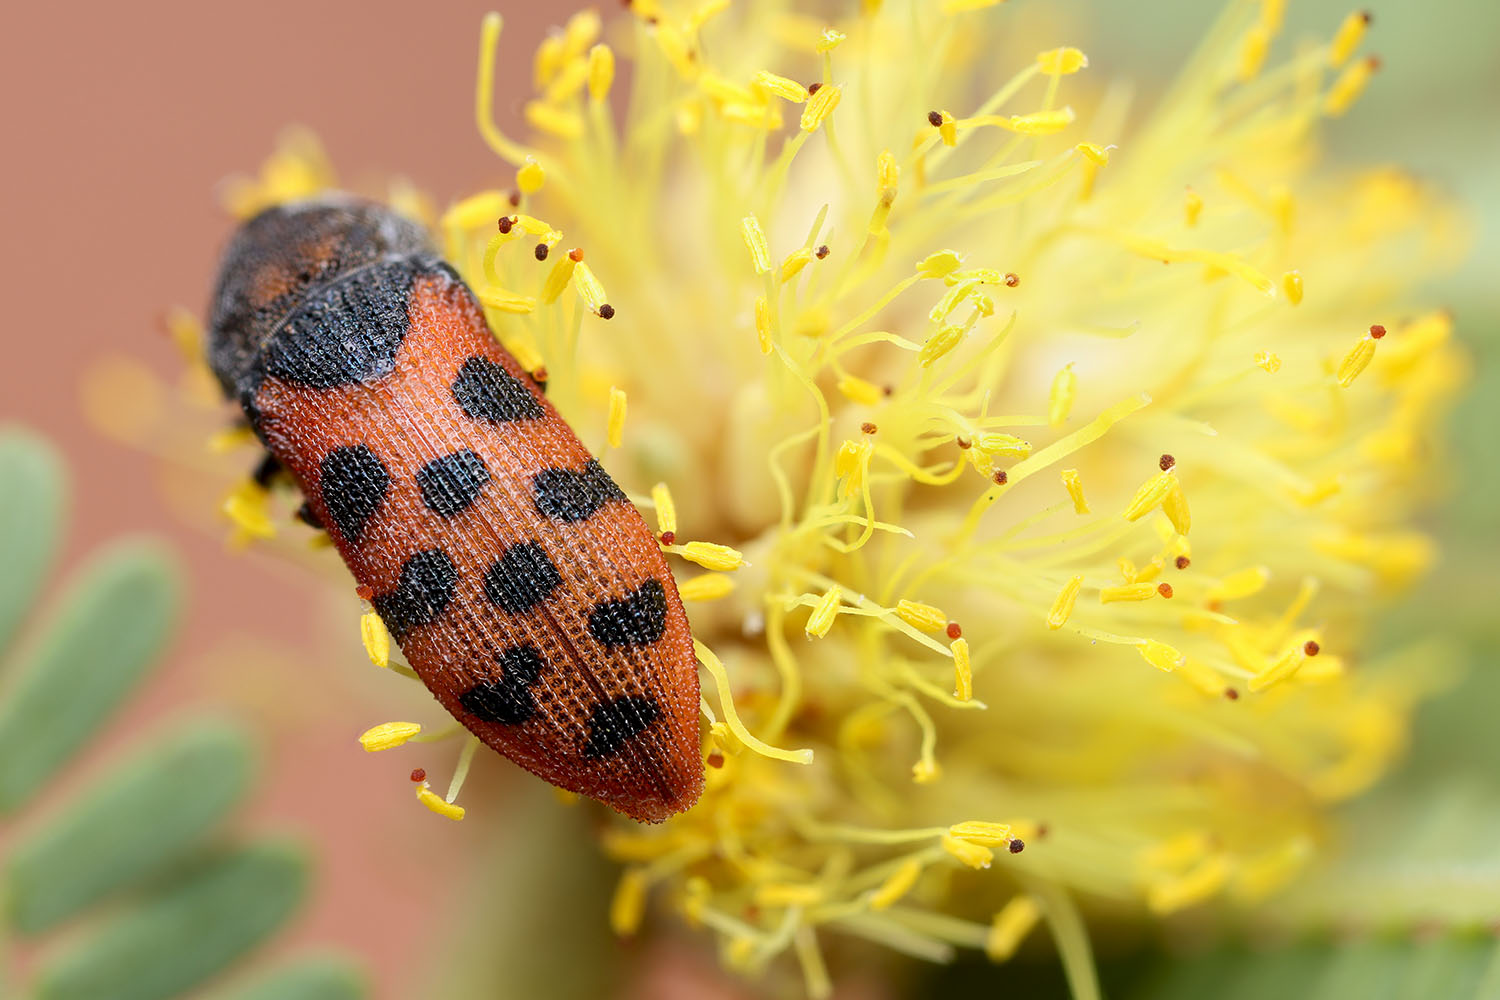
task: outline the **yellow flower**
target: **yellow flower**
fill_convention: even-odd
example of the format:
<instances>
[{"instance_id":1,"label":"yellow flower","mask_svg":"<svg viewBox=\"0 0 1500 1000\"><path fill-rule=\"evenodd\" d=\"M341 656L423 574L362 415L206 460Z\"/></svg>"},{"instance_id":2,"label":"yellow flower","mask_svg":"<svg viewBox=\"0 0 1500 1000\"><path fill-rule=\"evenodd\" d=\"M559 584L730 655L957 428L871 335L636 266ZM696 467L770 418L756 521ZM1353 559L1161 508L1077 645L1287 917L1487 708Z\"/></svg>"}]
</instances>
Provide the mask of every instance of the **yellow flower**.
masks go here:
<instances>
[{"instance_id":1,"label":"yellow flower","mask_svg":"<svg viewBox=\"0 0 1500 1000\"><path fill-rule=\"evenodd\" d=\"M699 20L637 2L633 72L616 77L609 49L547 52L529 142L500 132L489 111L500 19L486 20L480 47L479 130L516 175L520 205L487 191L445 215L437 241L477 292L502 343L545 364L551 397L625 481L704 540L666 549L731 578L695 576L690 611L705 667L705 750L721 755L699 806L654 829L616 821L604 849L631 864L610 919L628 934L651 902L675 905L738 966L797 961L813 991L827 986L819 939L860 936L929 956L976 948L1001 961L1072 892L1134 900L1142 913L1266 894L1312 858L1323 810L1379 778L1397 751L1424 678L1387 671L1365 637L1383 592L1421 572L1431 548L1410 524L1430 492L1433 433L1465 368L1443 314L1423 310L1407 290L1456 254L1455 213L1393 169L1321 174L1313 165L1319 119L1350 110L1371 64L1347 62L1352 29L1271 67L1278 21L1241 2L1166 100L1173 113L1129 132L1101 107L1087 56L1048 37L991 92L993 39L1010 35L1008 7L981 2L920 3L922 31L896 0L815 28L749 0ZM233 194L238 212L301 193L326 173L319 153L294 145ZM539 268L527 240L494 235L500 213L531 234L586 250L588 266ZM1036 853L1034 893L1001 874ZM1076 920L1051 928L1075 958ZM1308 659L1313 626L1329 660ZM599 99L630 80L630 100Z\"/></svg>"}]
</instances>

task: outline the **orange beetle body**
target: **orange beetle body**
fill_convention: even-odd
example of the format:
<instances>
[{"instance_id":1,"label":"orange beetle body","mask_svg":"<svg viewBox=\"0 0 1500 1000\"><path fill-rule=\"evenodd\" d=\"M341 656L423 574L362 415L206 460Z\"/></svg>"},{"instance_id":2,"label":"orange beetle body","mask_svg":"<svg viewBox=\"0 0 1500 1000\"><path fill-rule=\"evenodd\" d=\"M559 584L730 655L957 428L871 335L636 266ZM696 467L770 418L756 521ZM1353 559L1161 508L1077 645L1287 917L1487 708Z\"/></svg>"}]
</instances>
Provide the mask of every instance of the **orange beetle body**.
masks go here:
<instances>
[{"instance_id":1,"label":"orange beetle body","mask_svg":"<svg viewBox=\"0 0 1500 1000\"><path fill-rule=\"evenodd\" d=\"M446 710L492 748L558 787L593 797L640 821L659 821L694 804L702 790L697 669L687 619L659 545L642 517L489 328L476 298L452 269L432 254L419 228L371 202L333 199L270 209L243 225L226 252L213 305L209 360L226 392L239 401L261 441L304 491L304 518L324 527L418 675Z\"/></svg>"}]
</instances>

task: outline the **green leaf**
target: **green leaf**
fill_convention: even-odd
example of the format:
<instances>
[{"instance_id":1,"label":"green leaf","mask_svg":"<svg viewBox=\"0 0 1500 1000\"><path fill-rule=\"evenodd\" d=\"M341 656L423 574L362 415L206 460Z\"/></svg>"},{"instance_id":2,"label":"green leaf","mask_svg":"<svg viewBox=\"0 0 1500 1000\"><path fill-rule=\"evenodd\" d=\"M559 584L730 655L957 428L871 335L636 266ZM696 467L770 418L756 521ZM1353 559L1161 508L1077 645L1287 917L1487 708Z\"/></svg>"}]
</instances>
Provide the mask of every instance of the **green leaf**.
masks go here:
<instances>
[{"instance_id":1,"label":"green leaf","mask_svg":"<svg viewBox=\"0 0 1500 1000\"><path fill-rule=\"evenodd\" d=\"M6 866L12 924L21 933L37 934L72 916L114 890L140 883L190 851L247 792L251 770L251 752L247 736L226 722L191 724L164 735L143 752L97 781L60 815L31 832L26 840L16 845Z\"/></svg>"},{"instance_id":2,"label":"green leaf","mask_svg":"<svg viewBox=\"0 0 1500 1000\"><path fill-rule=\"evenodd\" d=\"M78 573L25 670L0 701L0 815L15 810L91 737L135 685L163 650L177 610L179 589L174 566L162 548L142 541L113 544Z\"/></svg>"},{"instance_id":3,"label":"green leaf","mask_svg":"<svg viewBox=\"0 0 1500 1000\"><path fill-rule=\"evenodd\" d=\"M0 564L5 568L0 574L0 652L9 645L26 612L32 607L57 551L65 500L64 473L56 453L45 441L18 427L0 427Z\"/></svg>"},{"instance_id":4,"label":"green leaf","mask_svg":"<svg viewBox=\"0 0 1500 1000\"><path fill-rule=\"evenodd\" d=\"M165 1000L196 987L260 943L287 918L303 897L307 878L304 854L287 846L262 843L209 858L161 887L151 896L41 966L35 990L37 1000Z\"/></svg>"},{"instance_id":5,"label":"green leaf","mask_svg":"<svg viewBox=\"0 0 1500 1000\"><path fill-rule=\"evenodd\" d=\"M1259 1000L1282 997L1308 1000L1488 1000L1500 984L1500 947L1492 937L1476 935L1446 935L1419 940L1367 939L1344 942L1308 942L1277 950L1259 951L1233 945L1190 957L1168 958L1129 995L1133 1000L1198 1000L1210 996L1220 1000Z\"/></svg>"},{"instance_id":6,"label":"green leaf","mask_svg":"<svg viewBox=\"0 0 1500 1000\"><path fill-rule=\"evenodd\" d=\"M365 978L358 966L342 958L329 956L303 958L288 963L249 986L223 996L221 1000L362 1000L367 994Z\"/></svg>"}]
</instances>

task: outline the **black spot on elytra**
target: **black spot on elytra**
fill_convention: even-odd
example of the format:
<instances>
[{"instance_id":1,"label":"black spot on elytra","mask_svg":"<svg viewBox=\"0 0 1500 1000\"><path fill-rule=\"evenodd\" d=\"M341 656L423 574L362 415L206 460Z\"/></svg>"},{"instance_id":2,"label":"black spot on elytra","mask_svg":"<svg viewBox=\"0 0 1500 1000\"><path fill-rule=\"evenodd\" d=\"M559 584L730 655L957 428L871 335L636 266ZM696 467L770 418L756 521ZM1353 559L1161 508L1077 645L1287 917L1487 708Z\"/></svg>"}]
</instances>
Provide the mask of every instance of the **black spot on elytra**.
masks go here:
<instances>
[{"instance_id":1,"label":"black spot on elytra","mask_svg":"<svg viewBox=\"0 0 1500 1000\"><path fill-rule=\"evenodd\" d=\"M662 583L655 579L648 579L634 593L623 599L603 601L596 605L589 615L589 630L597 641L606 646L645 645L658 641L666 631L667 601Z\"/></svg>"},{"instance_id":2,"label":"black spot on elytra","mask_svg":"<svg viewBox=\"0 0 1500 1000\"><path fill-rule=\"evenodd\" d=\"M602 759L618 753L628 741L648 728L661 714L656 702L649 697L628 696L598 704L589 721L589 734L583 752L587 759Z\"/></svg>"},{"instance_id":3,"label":"black spot on elytra","mask_svg":"<svg viewBox=\"0 0 1500 1000\"><path fill-rule=\"evenodd\" d=\"M465 449L428 462L416 473L416 480L426 506L435 513L445 517L456 515L473 504L492 477L481 456L471 449Z\"/></svg>"},{"instance_id":4,"label":"black spot on elytra","mask_svg":"<svg viewBox=\"0 0 1500 1000\"><path fill-rule=\"evenodd\" d=\"M326 284L310 286L301 302L265 345L264 373L300 385L323 388L374 381L394 372L396 356L409 327L408 305L411 288L418 274L430 270L430 266L416 257L379 262L348 273Z\"/></svg>"},{"instance_id":5,"label":"black spot on elytra","mask_svg":"<svg viewBox=\"0 0 1500 1000\"><path fill-rule=\"evenodd\" d=\"M517 614L528 611L546 599L562 582L561 575L540 544L535 541L513 545L486 571L483 582L485 593L492 602L508 613Z\"/></svg>"},{"instance_id":6,"label":"black spot on elytra","mask_svg":"<svg viewBox=\"0 0 1500 1000\"><path fill-rule=\"evenodd\" d=\"M420 551L408 558L403 564L396 590L373 597L372 604L393 636L399 642L415 627L433 622L453 599L458 580L458 572L450 558L440 549Z\"/></svg>"},{"instance_id":7,"label":"black spot on elytra","mask_svg":"<svg viewBox=\"0 0 1500 1000\"><path fill-rule=\"evenodd\" d=\"M460 703L470 714L483 721L512 725L522 724L532 718L536 711L536 703L530 687L536 680L544 664L537 649L532 646L522 646L505 650L496 659L502 674L499 679L478 684L460 695Z\"/></svg>"},{"instance_id":8,"label":"black spot on elytra","mask_svg":"<svg viewBox=\"0 0 1500 1000\"><path fill-rule=\"evenodd\" d=\"M362 444L335 448L320 463L319 491L328 513L344 538L352 544L358 541L365 525L378 509L386 496L390 481L387 470L372 450Z\"/></svg>"},{"instance_id":9,"label":"black spot on elytra","mask_svg":"<svg viewBox=\"0 0 1500 1000\"><path fill-rule=\"evenodd\" d=\"M538 473L533 480L534 503L544 517L566 522L584 521L610 501L625 499L625 494L596 460L591 459L581 471L559 468L549 468Z\"/></svg>"},{"instance_id":10,"label":"black spot on elytra","mask_svg":"<svg viewBox=\"0 0 1500 1000\"><path fill-rule=\"evenodd\" d=\"M465 414L472 418L503 422L542 418L546 415L545 409L522 380L511 374L502 366L485 357L476 355L464 362L452 387L454 397Z\"/></svg>"}]
</instances>

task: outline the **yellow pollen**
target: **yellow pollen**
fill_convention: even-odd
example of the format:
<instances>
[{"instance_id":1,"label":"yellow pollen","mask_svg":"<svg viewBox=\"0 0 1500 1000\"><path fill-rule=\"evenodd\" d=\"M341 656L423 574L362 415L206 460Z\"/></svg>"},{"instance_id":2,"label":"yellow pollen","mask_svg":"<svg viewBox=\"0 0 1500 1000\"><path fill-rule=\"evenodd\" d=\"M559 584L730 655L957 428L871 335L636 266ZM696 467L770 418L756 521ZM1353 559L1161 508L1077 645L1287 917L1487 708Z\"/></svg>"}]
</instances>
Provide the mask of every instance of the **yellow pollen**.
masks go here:
<instances>
[{"instance_id":1,"label":"yellow pollen","mask_svg":"<svg viewBox=\"0 0 1500 1000\"><path fill-rule=\"evenodd\" d=\"M1189 506L1179 480L1174 476L1167 494L1162 503L1162 510L1167 516L1175 530L1182 535L1187 535L1190 529L1191 521Z\"/></svg>"},{"instance_id":2,"label":"yellow pollen","mask_svg":"<svg viewBox=\"0 0 1500 1000\"><path fill-rule=\"evenodd\" d=\"M675 533L677 529L677 520L675 503L667 485L663 482L657 484L651 488L651 495L656 515L658 533Z\"/></svg>"},{"instance_id":3,"label":"yellow pollen","mask_svg":"<svg viewBox=\"0 0 1500 1000\"><path fill-rule=\"evenodd\" d=\"M993 852L988 848L954 836L946 832L941 839L941 845L945 851L965 865L976 870L989 869L993 859Z\"/></svg>"},{"instance_id":4,"label":"yellow pollen","mask_svg":"<svg viewBox=\"0 0 1500 1000\"><path fill-rule=\"evenodd\" d=\"M563 37L559 35L550 35L538 47L534 60L533 73L534 88L540 91L548 85L560 70L565 59L565 46Z\"/></svg>"},{"instance_id":5,"label":"yellow pollen","mask_svg":"<svg viewBox=\"0 0 1500 1000\"><path fill-rule=\"evenodd\" d=\"M1156 640L1147 640L1137 645L1137 651L1147 662L1161 670L1170 673L1174 671L1185 662L1185 658L1179 650L1172 646Z\"/></svg>"},{"instance_id":6,"label":"yellow pollen","mask_svg":"<svg viewBox=\"0 0 1500 1000\"><path fill-rule=\"evenodd\" d=\"M1156 595L1156 588L1152 583L1144 582L1104 587L1100 591L1100 602L1104 604L1132 601L1144 601Z\"/></svg>"},{"instance_id":7,"label":"yellow pollen","mask_svg":"<svg viewBox=\"0 0 1500 1000\"><path fill-rule=\"evenodd\" d=\"M1061 480L1073 504L1075 513L1081 515L1091 513L1085 498L1079 472L1075 469L1068 469L1061 472Z\"/></svg>"},{"instance_id":8,"label":"yellow pollen","mask_svg":"<svg viewBox=\"0 0 1500 1000\"><path fill-rule=\"evenodd\" d=\"M815 44L815 48L818 53L828 53L845 41L847 36L842 32L833 28L824 28Z\"/></svg>"},{"instance_id":9,"label":"yellow pollen","mask_svg":"<svg viewBox=\"0 0 1500 1000\"><path fill-rule=\"evenodd\" d=\"M361 617L360 626L363 645L372 663L377 667L384 668L389 667L390 657L391 637L380 615L372 610L364 613Z\"/></svg>"},{"instance_id":10,"label":"yellow pollen","mask_svg":"<svg viewBox=\"0 0 1500 1000\"><path fill-rule=\"evenodd\" d=\"M615 74L615 59L613 51L608 45L600 44L592 47L589 52L587 66L587 85L590 97L596 103L606 99L612 86Z\"/></svg>"},{"instance_id":11,"label":"yellow pollen","mask_svg":"<svg viewBox=\"0 0 1500 1000\"><path fill-rule=\"evenodd\" d=\"M1055 134L1074 122L1076 115L1070 106L1064 108L1011 116L1007 126L1011 131L1024 135L1040 136Z\"/></svg>"},{"instance_id":12,"label":"yellow pollen","mask_svg":"<svg viewBox=\"0 0 1500 1000\"><path fill-rule=\"evenodd\" d=\"M1176 477L1171 470L1156 473L1141 486L1124 512L1124 517L1131 521L1137 521L1162 503L1173 489L1176 482Z\"/></svg>"},{"instance_id":13,"label":"yellow pollen","mask_svg":"<svg viewBox=\"0 0 1500 1000\"><path fill-rule=\"evenodd\" d=\"M611 447L619 448L623 440L623 432L627 411L627 397L625 391L613 385L609 391L608 415L607 424L607 439Z\"/></svg>"},{"instance_id":14,"label":"yellow pollen","mask_svg":"<svg viewBox=\"0 0 1500 1000\"><path fill-rule=\"evenodd\" d=\"M1299 270L1291 270L1284 273L1282 280L1282 287L1289 302L1294 306L1299 305L1304 297L1304 287L1302 275Z\"/></svg>"},{"instance_id":15,"label":"yellow pollen","mask_svg":"<svg viewBox=\"0 0 1500 1000\"><path fill-rule=\"evenodd\" d=\"M973 447L983 454L1017 459L1024 459L1032 453L1032 447L1030 443L1013 435L997 432L979 432L973 436Z\"/></svg>"},{"instance_id":16,"label":"yellow pollen","mask_svg":"<svg viewBox=\"0 0 1500 1000\"><path fill-rule=\"evenodd\" d=\"M944 145L950 147L955 147L957 138L957 127L955 117L946 110L941 110L940 115L940 122L938 128L940 138Z\"/></svg>"},{"instance_id":17,"label":"yellow pollen","mask_svg":"<svg viewBox=\"0 0 1500 1000\"><path fill-rule=\"evenodd\" d=\"M375 752L395 748L403 745L422 731L421 724L397 721L384 723L373 727L361 734L358 740L367 752Z\"/></svg>"},{"instance_id":18,"label":"yellow pollen","mask_svg":"<svg viewBox=\"0 0 1500 1000\"><path fill-rule=\"evenodd\" d=\"M965 638L960 637L951 641L950 650L954 660L955 678L954 697L964 703L973 699L973 681L969 645Z\"/></svg>"},{"instance_id":19,"label":"yellow pollen","mask_svg":"<svg viewBox=\"0 0 1500 1000\"><path fill-rule=\"evenodd\" d=\"M1280 356L1272 351L1263 351L1257 352L1254 358L1254 363L1268 373L1275 374L1280 370L1282 362Z\"/></svg>"},{"instance_id":20,"label":"yellow pollen","mask_svg":"<svg viewBox=\"0 0 1500 1000\"><path fill-rule=\"evenodd\" d=\"M543 187L546 177L545 171L541 164L533 160L529 160L518 169L516 176L516 184L521 193L527 195L536 193Z\"/></svg>"},{"instance_id":21,"label":"yellow pollen","mask_svg":"<svg viewBox=\"0 0 1500 1000\"><path fill-rule=\"evenodd\" d=\"M841 87L830 84L822 87L808 101L801 116L800 125L803 132L811 133L817 130L839 104L842 94Z\"/></svg>"},{"instance_id":22,"label":"yellow pollen","mask_svg":"<svg viewBox=\"0 0 1500 1000\"><path fill-rule=\"evenodd\" d=\"M889 198L893 199L898 189L900 171L893 154L888 150L884 150L877 158L877 177L878 185L883 197L889 192ZM889 205L889 199L885 203Z\"/></svg>"},{"instance_id":23,"label":"yellow pollen","mask_svg":"<svg viewBox=\"0 0 1500 1000\"><path fill-rule=\"evenodd\" d=\"M942 772L940 765L933 759L923 758L913 765L912 771L913 781L918 784L933 784L941 778Z\"/></svg>"},{"instance_id":24,"label":"yellow pollen","mask_svg":"<svg viewBox=\"0 0 1500 1000\"><path fill-rule=\"evenodd\" d=\"M1073 369L1073 363L1069 363L1062 368L1054 378L1049 393L1048 423L1054 428L1061 427L1067 420L1077 393L1077 377Z\"/></svg>"},{"instance_id":25,"label":"yellow pollen","mask_svg":"<svg viewBox=\"0 0 1500 1000\"><path fill-rule=\"evenodd\" d=\"M1047 625L1049 629L1054 630L1060 629L1068 620L1071 615L1084 579L1080 574L1072 577L1062 588L1054 600L1047 617Z\"/></svg>"},{"instance_id":26,"label":"yellow pollen","mask_svg":"<svg viewBox=\"0 0 1500 1000\"><path fill-rule=\"evenodd\" d=\"M822 638L827 635L838 612L842 594L841 588L836 585L827 590L818 600L809 616L805 626L805 632L810 637Z\"/></svg>"},{"instance_id":27,"label":"yellow pollen","mask_svg":"<svg viewBox=\"0 0 1500 1000\"><path fill-rule=\"evenodd\" d=\"M1376 353L1376 340L1366 333L1344 357L1339 364L1336 371L1336 378L1339 385L1344 388L1348 388L1370 363Z\"/></svg>"},{"instance_id":28,"label":"yellow pollen","mask_svg":"<svg viewBox=\"0 0 1500 1000\"><path fill-rule=\"evenodd\" d=\"M744 218L741 223L741 232L746 245L750 252L756 274L768 273L772 265L769 247L763 230L758 220L753 214Z\"/></svg>"},{"instance_id":29,"label":"yellow pollen","mask_svg":"<svg viewBox=\"0 0 1500 1000\"><path fill-rule=\"evenodd\" d=\"M221 454L251 444L257 440L252 429L248 425L229 428L215 433L208 439L206 447L210 453Z\"/></svg>"},{"instance_id":30,"label":"yellow pollen","mask_svg":"<svg viewBox=\"0 0 1500 1000\"><path fill-rule=\"evenodd\" d=\"M767 92L792 103L806 103L809 99L809 93L803 85L785 77L765 71L758 71L752 82Z\"/></svg>"},{"instance_id":31,"label":"yellow pollen","mask_svg":"<svg viewBox=\"0 0 1500 1000\"><path fill-rule=\"evenodd\" d=\"M872 910L879 912L887 909L906 895L915 885L922 873L923 868L921 862L914 858L910 858L901 863L869 897L869 905Z\"/></svg>"},{"instance_id":32,"label":"yellow pollen","mask_svg":"<svg viewBox=\"0 0 1500 1000\"><path fill-rule=\"evenodd\" d=\"M965 821L949 827L948 835L980 846L995 848L1008 846L1012 839L1012 827L1008 824L995 823L986 821Z\"/></svg>"},{"instance_id":33,"label":"yellow pollen","mask_svg":"<svg viewBox=\"0 0 1500 1000\"><path fill-rule=\"evenodd\" d=\"M577 264L569 254L560 254L549 273L539 297L542 303L550 304L555 302L572 279Z\"/></svg>"},{"instance_id":34,"label":"yellow pollen","mask_svg":"<svg viewBox=\"0 0 1500 1000\"><path fill-rule=\"evenodd\" d=\"M1202 197L1192 188L1188 188L1185 195L1184 206L1184 217L1187 226L1194 227L1198 224L1204 205Z\"/></svg>"},{"instance_id":35,"label":"yellow pollen","mask_svg":"<svg viewBox=\"0 0 1500 1000\"><path fill-rule=\"evenodd\" d=\"M1329 65L1334 68L1340 67L1353 55L1363 38L1370 20L1369 14L1362 11L1354 11L1345 17L1336 32L1329 49Z\"/></svg>"},{"instance_id":36,"label":"yellow pollen","mask_svg":"<svg viewBox=\"0 0 1500 1000\"><path fill-rule=\"evenodd\" d=\"M269 514L269 492L254 481L247 480L228 495L223 502L222 509L239 531L249 538L269 539L275 536L276 531Z\"/></svg>"},{"instance_id":37,"label":"yellow pollen","mask_svg":"<svg viewBox=\"0 0 1500 1000\"><path fill-rule=\"evenodd\" d=\"M1296 674L1308 659L1301 643L1285 653L1273 663L1250 679L1247 686L1251 692L1259 692L1289 679Z\"/></svg>"},{"instance_id":38,"label":"yellow pollen","mask_svg":"<svg viewBox=\"0 0 1500 1000\"><path fill-rule=\"evenodd\" d=\"M924 278L935 279L946 278L959 268L962 262L961 257L953 250L943 250L934 253L923 259L917 266L917 273Z\"/></svg>"},{"instance_id":39,"label":"yellow pollen","mask_svg":"<svg viewBox=\"0 0 1500 1000\"><path fill-rule=\"evenodd\" d=\"M608 300L604 289L587 263L578 262L574 274L574 284L580 297L590 311L597 315Z\"/></svg>"},{"instance_id":40,"label":"yellow pollen","mask_svg":"<svg viewBox=\"0 0 1500 1000\"><path fill-rule=\"evenodd\" d=\"M623 872L616 886L609 908L609 925L617 936L626 937L634 934L639 927L644 916L648 883L642 869L631 867Z\"/></svg>"},{"instance_id":41,"label":"yellow pollen","mask_svg":"<svg viewBox=\"0 0 1500 1000\"><path fill-rule=\"evenodd\" d=\"M422 782L416 789L416 795L419 801L434 813L454 821L461 821L465 815L465 809L446 800L431 790L427 782Z\"/></svg>"},{"instance_id":42,"label":"yellow pollen","mask_svg":"<svg viewBox=\"0 0 1500 1000\"><path fill-rule=\"evenodd\" d=\"M697 576L678 584L679 595L683 601L694 602L704 602L722 599L734 591L736 584L734 578L722 573L710 573Z\"/></svg>"},{"instance_id":43,"label":"yellow pollen","mask_svg":"<svg viewBox=\"0 0 1500 1000\"><path fill-rule=\"evenodd\" d=\"M945 326L927 340L918 352L918 358L922 367L929 367L956 347L963 339L965 331L961 326Z\"/></svg>"},{"instance_id":44,"label":"yellow pollen","mask_svg":"<svg viewBox=\"0 0 1500 1000\"><path fill-rule=\"evenodd\" d=\"M932 633L939 632L946 628L948 617L938 608L928 604L902 599L897 602L895 612L900 619L913 627L925 632Z\"/></svg>"},{"instance_id":45,"label":"yellow pollen","mask_svg":"<svg viewBox=\"0 0 1500 1000\"><path fill-rule=\"evenodd\" d=\"M1368 58L1350 64L1334 82L1325 97L1323 107L1325 114L1331 117L1338 117L1344 114L1360 96L1367 85L1378 63Z\"/></svg>"},{"instance_id":46,"label":"yellow pollen","mask_svg":"<svg viewBox=\"0 0 1500 1000\"><path fill-rule=\"evenodd\" d=\"M1076 145L1075 149L1079 152L1095 167L1103 167L1108 165L1112 147L1101 146L1097 144L1085 142Z\"/></svg>"},{"instance_id":47,"label":"yellow pollen","mask_svg":"<svg viewBox=\"0 0 1500 1000\"><path fill-rule=\"evenodd\" d=\"M1068 47L1045 50L1036 56L1037 64L1042 73L1054 76L1069 75L1075 73L1088 66L1088 58L1080 49Z\"/></svg>"},{"instance_id":48,"label":"yellow pollen","mask_svg":"<svg viewBox=\"0 0 1500 1000\"><path fill-rule=\"evenodd\" d=\"M1003 962L1012 957L1022 941L1039 923L1041 912L1038 903L1029 895L1018 895L1010 900L994 917L985 941L985 953L992 962Z\"/></svg>"},{"instance_id":49,"label":"yellow pollen","mask_svg":"<svg viewBox=\"0 0 1500 1000\"><path fill-rule=\"evenodd\" d=\"M731 571L747 565L740 551L731 547L711 542L693 541L673 549L684 558L706 569L718 572Z\"/></svg>"},{"instance_id":50,"label":"yellow pollen","mask_svg":"<svg viewBox=\"0 0 1500 1000\"><path fill-rule=\"evenodd\" d=\"M790 282L814 258L812 250L805 248L800 248L788 255L781 265L780 279L783 284Z\"/></svg>"}]
</instances>

